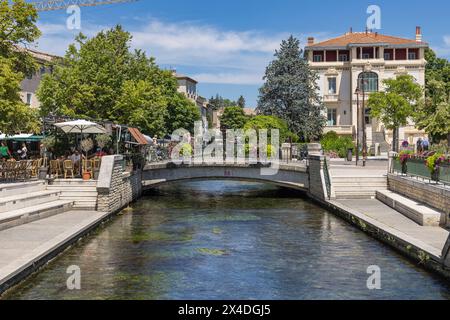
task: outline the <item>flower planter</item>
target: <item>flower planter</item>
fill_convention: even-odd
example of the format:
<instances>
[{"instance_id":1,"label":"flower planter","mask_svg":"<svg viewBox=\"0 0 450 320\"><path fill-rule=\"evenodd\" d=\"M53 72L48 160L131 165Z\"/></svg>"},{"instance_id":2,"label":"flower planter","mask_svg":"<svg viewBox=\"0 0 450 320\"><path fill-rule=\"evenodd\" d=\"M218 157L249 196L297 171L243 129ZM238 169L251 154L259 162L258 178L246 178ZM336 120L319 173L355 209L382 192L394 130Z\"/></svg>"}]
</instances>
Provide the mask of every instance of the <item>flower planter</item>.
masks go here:
<instances>
[{"instance_id":1,"label":"flower planter","mask_svg":"<svg viewBox=\"0 0 450 320\"><path fill-rule=\"evenodd\" d=\"M91 179L91 173L89 172L84 172L82 176L83 180L84 180L86 181Z\"/></svg>"}]
</instances>

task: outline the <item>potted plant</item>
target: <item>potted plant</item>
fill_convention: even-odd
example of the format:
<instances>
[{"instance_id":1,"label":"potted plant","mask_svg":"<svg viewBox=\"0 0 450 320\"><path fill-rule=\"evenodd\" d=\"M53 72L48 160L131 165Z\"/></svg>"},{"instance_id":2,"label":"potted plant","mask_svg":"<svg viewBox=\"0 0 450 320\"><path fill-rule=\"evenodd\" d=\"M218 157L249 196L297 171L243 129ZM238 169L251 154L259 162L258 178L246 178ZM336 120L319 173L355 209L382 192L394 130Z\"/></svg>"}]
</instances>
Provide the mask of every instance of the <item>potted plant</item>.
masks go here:
<instances>
[{"instance_id":1,"label":"potted plant","mask_svg":"<svg viewBox=\"0 0 450 320\"><path fill-rule=\"evenodd\" d=\"M94 143L92 139L91 138L87 138L87 139L82 140L80 145L81 145L82 150L85 152L86 158L87 159L88 152L93 149L94 145ZM83 180L90 180L91 178L91 172L84 170L86 168L83 168L83 170L82 174Z\"/></svg>"},{"instance_id":2,"label":"potted plant","mask_svg":"<svg viewBox=\"0 0 450 320\"><path fill-rule=\"evenodd\" d=\"M96 141L99 148L103 151L104 148L110 144L112 140L110 135L106 134L101 134L96 137Z\"/></svg>"},{"instance_id":3,"label":"potted plant","mask_svg":"<svg viewBox=\"0 0 450 320\"><path fill-rule=\"evenodd\" d=\"M439 168L441 164L445 161L445 157L443 154L439 153L435 153L427 158L426 161L426 165L428 168L431 174L431 179L434 181L439 181Z\"/></svg>"},{"instance_id":4,"label":"potted plant","mask_svg":"<svg viewBox=\"0 0 450 320\"><path fill-rule=\"evenodd\" d=\"M413 153L411 153L413 152L408 150L404 150L399 153L399 159L401 166L402 170L402 174L407 174L407 163L409 159L410 159Z\"/></svg>"}]
</instances>

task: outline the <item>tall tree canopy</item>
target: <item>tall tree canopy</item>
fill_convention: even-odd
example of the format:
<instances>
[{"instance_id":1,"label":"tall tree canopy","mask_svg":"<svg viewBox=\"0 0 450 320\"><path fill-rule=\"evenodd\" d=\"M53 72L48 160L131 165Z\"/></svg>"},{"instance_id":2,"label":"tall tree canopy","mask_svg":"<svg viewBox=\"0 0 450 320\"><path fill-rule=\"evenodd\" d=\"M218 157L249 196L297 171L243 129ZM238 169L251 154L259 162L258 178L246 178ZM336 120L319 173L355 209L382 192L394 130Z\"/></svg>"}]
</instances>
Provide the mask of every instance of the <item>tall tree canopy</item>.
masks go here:
<instances>
[{"instance_id":1,"label":"tall tree canopy","mask_svg":"<svg viewBox=\"0 0 450 320\"><path fill-rule=\"evenodd\" d=\"M276 116L286 121L289 125L289 129L298 135L302 140L307 141L315 140L321 136L326 120L324 113L325 109L319 94L317 81L318 77L310 68L306 59L304 59L299 40L291 36L289 39L282 41L280 49L276 51L275 58L268 66L264 77L265 83L260 89L260 95L258 105L258 110L263 114Z\"/></svg>"},{"instance_id":2,"label":"tall tree canopy","mask_svg":"<svg viewBox=\"0 0 450 320\"><path fill-rule=\"evenodd\" d=\"M425 99L422 103L418 105L415 111L414 118L418 127L423 129L435 139L446 137L450 147L450 62L445 59L437 58L435 53L430 49L426 49L426 56L427 63L426 70L426 76Z\"/></svg>"},{"instance_id":3,"label":"tall tree canopy","mask_svg":"<svg viewBox=\"0 0 450 320\"><path fill-rule=\"evenodd\" d=\"M136 126L151 135L164 135L167 121L169 117L169 105L172 101L178 104L180 100L187 99L183 104L192 110L187 98L179 96L177 89L177 82L170 71L161 70L152 58L147 57L144 52L139 50L131 51L129 46L132 37L129 33L123 30L121 26L117 26L109 30L98 33L95 37L88 39L82 34L77 37L75 43L69 46L61 66L57 67L52 75L46 75L42 81L37 94L41 102L41 113L50 114L87 117L95 119L105 119L124 124Z\"/></svg>"},{"instance_id":4,"label":"tall tree canopy","mask_svg":"<svg viewBox=\"0 0 450 320\"><path fill-rule=\"evenodd\" d=\"M393 148L394 151L398 151L399 146L398 139L398 130L400 127L408 124L408 120L413 114L414 109L419 102L423 95L423 88L418 84L416 82L413 76L409 75L400 75L394 79L387 79L383 81L386 90L382 92L375 92L370 95L368 102L368 107L371 108L371 116L380 119L387 128L393 130L394 135Z\"/></svg>"},{"instance_id":5,"label":"tall tree canopy","mask_svg":"<svg viewBox=\"0 0 450 320\"><path fill-rule=\"evenodd\" d=\"M236 106L237 104L237 102L231 100L226 98L224 98L218 94L217 93L215 97L211 97L209 101L210 105L212 106L214 110L219 110L228 107Z\"/></svg>"},{"instance_id":6,"label":"tall tree canopy","mask_svg":"<svg viewBox=\"0 0 450 320\"><path fill-rule=\"evenodd\" d=\"M37 13L32 5L22 0L16 0L11 3L6 0L0 0L0 132L7 134L13 134L23 132L35 132L39 130L39 123L36 112L23 103L20 96L20 84L25 75L31 74L36 70L36 66L32 57L23 47L28 45L33 42L41 35L36 25Z\"/></svg>"},{"instance_id":7,"label":"tall tree canopy","mask_svg":"<svg viewBox=\"0 0 450 320\"><path fill-rule=\"evenodd\" d=\"M12 1L4 0L0 0L0 56L11 59L14 71L19 72L25 75L31 75L36 69L36 65L33 58L24 48L31 44L40 37L41 33L37 27L36 23L38 16L37 12L33 5L22 0L16 0Z\"/></svg>"},{"instance_id":8,"label":"tall tree canopy","mask_svg":"<svg viewBox=\"0 0 450 320\"><path fill-rule=\"evenodd\" d=\"M287 123L283 120L274 116L257 115L248 120L245 125L244 128L245 131L253 129L257 132L262 129L268 129L268 137L271 137L271 129L279 129L280 144L289 140L293 142L297 142L298 137L289 130Z\"/></svg>"},{"instance_id":9,"label":"tall tree canopy","mask_svg":"<svg viewBox=\"0 0 450 320\"><path fill-rule=\"evenodd\" d=\"M244 108L245 108L246 104L246 102L245 98L241 95L238 99L237 104L239 107Z\"/></svg>"},{"instance_id":10,"label":"tall tree canopy","mask_svg":"<svg viewBox=\"0 0 450 320\"><path fill-rule=\"evenodd\" d=\"M226 107L221 117L220 118L220 122L221 128L222 130L233 129L231 130L243 129L248 119L248 118L245 114L243 109L242 108L237 106L232 106L234 107Z\"/></svg>"}]
</instances>

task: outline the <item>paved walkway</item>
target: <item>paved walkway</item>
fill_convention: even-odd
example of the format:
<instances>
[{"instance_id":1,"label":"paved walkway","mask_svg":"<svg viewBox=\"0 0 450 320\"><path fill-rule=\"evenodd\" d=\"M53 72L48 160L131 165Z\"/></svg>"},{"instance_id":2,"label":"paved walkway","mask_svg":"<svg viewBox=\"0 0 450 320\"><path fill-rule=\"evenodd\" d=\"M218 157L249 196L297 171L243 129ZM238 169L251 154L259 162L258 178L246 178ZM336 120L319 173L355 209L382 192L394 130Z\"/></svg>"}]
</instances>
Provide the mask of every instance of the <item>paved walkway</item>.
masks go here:
<instances>
[{"instance_id":1,"label":"paved walkway","mask_svg":"<svg viewBox=\"0 0 450 320\"><path fill-rule=\"evenodd\" d=\"M5 230L0 232L0 287L7 281L18 275L24 270L55 250L74 239L76 239L84 232L104 219L108 214L103 212L89 211L69 211L54 216Z\"/></svg>"},{"instance_id":2,"label":"paved walkway","mask_svg":"<svg viewBox=\"0 0 450 320\"><path fill-rule=\"evenodd\" d=\"M386 176L388 169L388 161L370 160L366 162L366 167L362 167L362 161L357 167L355 161L349 162L342 160L330 160L330 171L332 176L341 177L378 176Z\"/></svg>"},{"instance_id":3,"label":"paved walkway","mask_svg":"<svg viewBox=\"0 0 450 320\"><path fill-rule=\"evenodd\" d=\"M376 223L381 228L397 236L438 257L440 257L445 244L449 236L449 231L439 227L427 227L421 226L378 200L372 199L370 200L339 200L330 202L360 216L364 216L367 221Z\"/></svg>"}]
</instances>

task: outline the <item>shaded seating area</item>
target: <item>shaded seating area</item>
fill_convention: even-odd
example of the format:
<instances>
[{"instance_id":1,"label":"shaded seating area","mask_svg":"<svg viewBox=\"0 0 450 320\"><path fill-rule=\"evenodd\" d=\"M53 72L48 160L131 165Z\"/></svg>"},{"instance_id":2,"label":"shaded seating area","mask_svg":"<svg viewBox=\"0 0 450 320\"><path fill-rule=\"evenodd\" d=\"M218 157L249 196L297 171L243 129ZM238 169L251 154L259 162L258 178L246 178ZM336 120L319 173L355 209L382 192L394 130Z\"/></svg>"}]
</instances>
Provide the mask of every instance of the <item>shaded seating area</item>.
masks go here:
<instances>
[{"instance_id":1,"label":"shaded seating area","mask_svg":"<svg viewBox=\"0 0 450 320\"><path fill-rule=\"evenodd\" d=\"M10 182L23 181L31 179L37 179L39 174L39 169L42 165L43 159L27 160L17 161L13 159L9 160L0 162L0 181L5 182Z\"/></svg>"}]
</instances>

